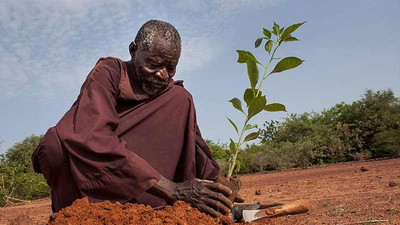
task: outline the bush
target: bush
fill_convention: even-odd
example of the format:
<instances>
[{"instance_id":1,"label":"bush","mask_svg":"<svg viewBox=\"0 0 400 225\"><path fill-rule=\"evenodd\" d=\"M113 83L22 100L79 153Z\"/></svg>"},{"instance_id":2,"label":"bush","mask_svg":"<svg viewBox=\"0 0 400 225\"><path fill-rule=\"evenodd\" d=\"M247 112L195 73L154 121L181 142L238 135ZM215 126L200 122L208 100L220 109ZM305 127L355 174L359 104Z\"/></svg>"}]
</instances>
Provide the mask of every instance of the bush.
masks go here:
<instances>
[{"instance_id":1,"label":"bush","mask_svg":"<svg viewBox=\"0 0 400 225\"><path fill-rule=\"evenodd\" d=\"M373 136L372 141L371 152L374 157L400 157L400 129L392 129L390 130L384 131L377 133Z\"/></svg>"},{"instance_id":2,"label":"bush","mask_svg":"<svg viewBox=\"0 0 400 225\"><path fill-rule=\"evenodd\" d=\"M294 167L293 161L292 160L293 158L291 152L293 148L293 143L288 142L284 142L271 148L266 147L265 152L264 159L267 165L266 168L270 170L280 170L288 168Z\"/></svg>"},{"instance_id":3,"label":"bush","mask_svg":"<svg viewBox=\"0 0 400 225\"><path fill-rule=\"evenodd\" d=\"M307 140L295 143L288 142L284 142L275 144L264 145L264 150L262 154L258 154L253 158L252 165L265 168L265 170L280 170L295 167L300 167L305 168L311 165L315 157L313 150L315 148L313 143Z\"/></svg>"},{"instance_id":4,"label":"bush","mask_svg":"<svg viewBox=\"0 0 400 225\"><path fill-rule=\"evenodd\" d=\"M37 146L42 136L37 136L33 135L28 137L21 142L15 144L14 146L7 150L6 154L0 155L0 205L4 205L6 196L26 200L31 200L50 196L50 190L43 176L34 172L31 163L31 156L34 150Z\"/></svg>"},{"instance_id":5,"label":"bush","mask_svg":"<svg viewBox=\"0 0 400 225\"><path fill-rule=\"evenodd\" d=\"M258 152L254 154L253 154L251 158L251 163L250 161L251 168L252 170L258 172L262 172L266 170L267 170L268 167L266 166L269 166L268 161L267 155L263 152Z\"/></svg>"},{"instance_id":6,"label":"bush","mask_svg":"<svg viewBox=\"0 0 400 225\"><path fill-rule=\"evenodd\" d=\"M269 152L274 151L276 155L276 159L269 159L270 162L274 161L275 165L272 167L286 167L293 164L305 166L309 164L333 163L371 158L388 157L398 157L400 154L400 101L398 97L395 97L391 90L377 91L367 90L361 99L350 104L340 103L331 108L320 113L312 112L313 113L292 114L281 122L266 122L263 129L260 130L260 136L261 142L279 149L269 150ZM300 161L294 163L292 158L288 158L286 162L280 163L287 154L291 154L293 158L299 158ZM254 159L253 164L260 164L263 159ZM287 148L293 148L291 153L287 153Z\"/></svg>"}]
</instances>

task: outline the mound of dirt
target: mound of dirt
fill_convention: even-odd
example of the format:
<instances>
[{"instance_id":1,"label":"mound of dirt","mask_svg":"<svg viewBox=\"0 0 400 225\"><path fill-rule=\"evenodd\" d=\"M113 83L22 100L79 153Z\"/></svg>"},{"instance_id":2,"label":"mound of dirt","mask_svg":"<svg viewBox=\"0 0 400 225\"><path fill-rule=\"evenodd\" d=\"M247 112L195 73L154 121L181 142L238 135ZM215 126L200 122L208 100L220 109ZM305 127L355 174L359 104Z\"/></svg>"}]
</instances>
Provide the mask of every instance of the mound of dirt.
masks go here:
<instances>
[{"instance_id":1,"label":"mound of dirt","mask_svg":"<svg viewBox=\"0 0 400 225\"><path fill-rule=\"evenodd\" d=\"M96 203L89 203L88 198L85 198L76 200L70 207L67 207L52 215L49 220L49 225L69 224L70 225L80 224L95 225L133 224L138 225L172 224L187 225L193 224L206 225L230 225L234 224L230 218L226 216L215 219L201 212L184 202L178 201L172 206L167 206L161 209L156 210L146 205L126 203L128 204L112 203L107 201Z\"/></svg>"}]
</instances>

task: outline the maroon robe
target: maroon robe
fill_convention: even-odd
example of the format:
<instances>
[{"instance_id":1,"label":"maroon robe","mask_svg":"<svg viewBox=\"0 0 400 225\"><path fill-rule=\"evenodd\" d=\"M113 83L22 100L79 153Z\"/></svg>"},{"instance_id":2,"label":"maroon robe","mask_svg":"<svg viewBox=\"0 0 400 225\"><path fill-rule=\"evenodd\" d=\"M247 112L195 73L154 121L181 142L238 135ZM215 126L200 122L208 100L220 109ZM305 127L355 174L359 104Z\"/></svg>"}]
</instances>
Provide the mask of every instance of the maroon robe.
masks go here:
<instances>
[{"instance_id":1,"label":"maroon robe","mask_svg":"<svg viewBox=\"0 0 400 225\"><path fill-rule=\"evenodd\" d=\"M163 200L144 192L157 182L162 176L175 182L180 182L194 178L209 179L215 179L219 172L219 168L206 144L201 136L196 120L195 110L190 93L180 85L171 81L168 86L160 95L151 98L142 91L129 77L125 63L115 58L101 58L90 73L82 87L78 98L71 108L58 123L55 128L50 128L35 151L32 158L35 171L43 173L52 191L52 199L55 212L71 204L75 199L86 196L93 202L105 200L124 202L131 201L156 206L164 204Z\"/></svg>"}]
</instances>

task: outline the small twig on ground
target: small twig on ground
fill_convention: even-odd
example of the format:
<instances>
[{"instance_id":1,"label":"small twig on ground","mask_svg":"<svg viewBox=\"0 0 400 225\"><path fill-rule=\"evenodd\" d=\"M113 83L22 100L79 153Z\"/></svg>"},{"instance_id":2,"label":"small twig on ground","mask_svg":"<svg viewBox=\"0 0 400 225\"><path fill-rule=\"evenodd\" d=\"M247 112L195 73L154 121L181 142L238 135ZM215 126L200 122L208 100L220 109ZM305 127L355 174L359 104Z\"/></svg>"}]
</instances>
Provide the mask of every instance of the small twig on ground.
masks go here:
<instances>
[{"instance_id":1,"label":"small twig on ground","mask_svg":"<svg viewBox=\"0 0 400 225\"><path fill-rule=\"evenodd\" d=\"M20 202L27 204L31 204L31 201L27 200L25 200L14 198L9 196L5 196L5 200L10 203L14 203L9 200Z\"/></svg>"},{"instance_id":2,"label":"small twig on ground","mask_svg":"<svg viewBox=\"0 0 400 225\"><path fill-rule=\"evenodd\" d=\"M362 221L349 223L337 224L338 225L349 225L360 224L373 223L388 222L390 221L388 220L368 220L366 221Z\"/></svg>"}]
</instances>

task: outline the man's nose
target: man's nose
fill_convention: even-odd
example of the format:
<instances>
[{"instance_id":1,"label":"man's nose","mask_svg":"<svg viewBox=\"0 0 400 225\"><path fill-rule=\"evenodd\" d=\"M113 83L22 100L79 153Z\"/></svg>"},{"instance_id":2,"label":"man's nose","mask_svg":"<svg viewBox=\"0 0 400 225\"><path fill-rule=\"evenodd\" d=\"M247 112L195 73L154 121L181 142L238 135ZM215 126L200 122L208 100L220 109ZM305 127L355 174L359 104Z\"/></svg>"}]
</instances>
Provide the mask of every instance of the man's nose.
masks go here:
<instances>
[{"instance_id":1,"label":"man's nose","mask_svg":"<svg viewBox=\"0 0 400 225\"><path fill-rule=\"evenodd\" d=\"M165 80L169 78L168 75L168 73L165 67L163 67L163 68L159 70L154 74L161 79Z\"/></svg>"}]
</instances>

